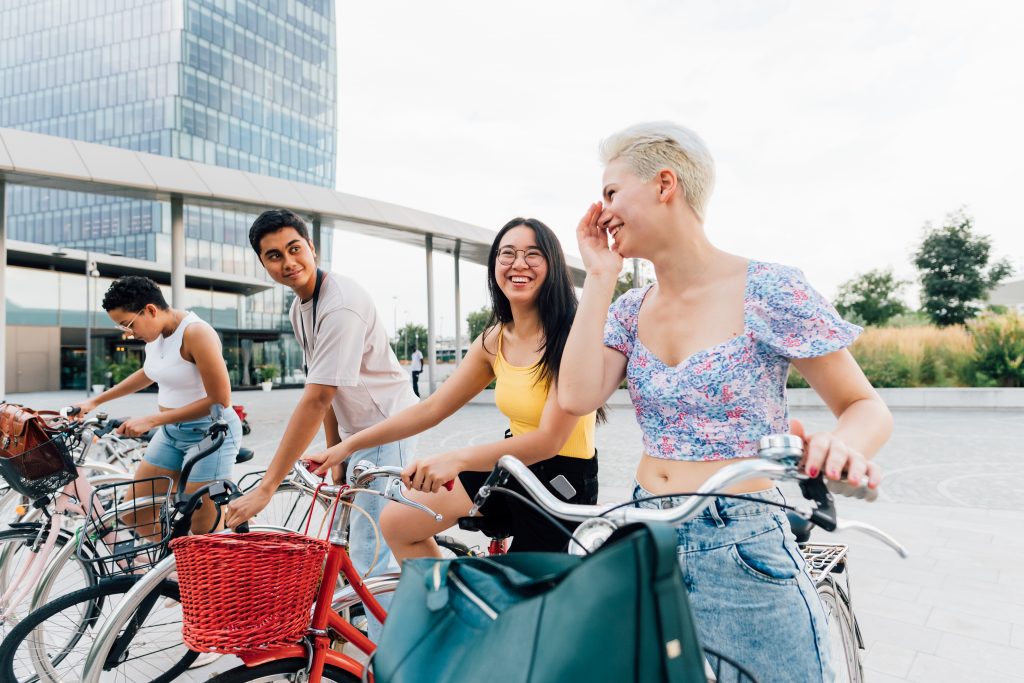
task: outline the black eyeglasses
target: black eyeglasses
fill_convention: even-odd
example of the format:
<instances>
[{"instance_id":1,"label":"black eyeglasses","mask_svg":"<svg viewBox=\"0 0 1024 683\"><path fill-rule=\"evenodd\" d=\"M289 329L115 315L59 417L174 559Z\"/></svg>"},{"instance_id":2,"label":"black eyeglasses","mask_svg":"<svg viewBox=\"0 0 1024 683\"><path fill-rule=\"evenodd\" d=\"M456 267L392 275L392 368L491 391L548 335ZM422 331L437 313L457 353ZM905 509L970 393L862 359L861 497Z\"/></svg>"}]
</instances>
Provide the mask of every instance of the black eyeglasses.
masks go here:
<instances>
[{"instance_id":1,"label":"black eyeglasses","mask_svg":"<svg viewBox=\"0 0 1024 683\"><path fill-rule=\"evenodd\" d=\"M498 251L497 258L498 263L508 266L514 264L518 254L523 253L526 264L532 267L540 266L546 262L546 258L544 254L541 250L534 248L530 248L521 250L510 247L504 247Z\"/></svg>"}]
</instances>

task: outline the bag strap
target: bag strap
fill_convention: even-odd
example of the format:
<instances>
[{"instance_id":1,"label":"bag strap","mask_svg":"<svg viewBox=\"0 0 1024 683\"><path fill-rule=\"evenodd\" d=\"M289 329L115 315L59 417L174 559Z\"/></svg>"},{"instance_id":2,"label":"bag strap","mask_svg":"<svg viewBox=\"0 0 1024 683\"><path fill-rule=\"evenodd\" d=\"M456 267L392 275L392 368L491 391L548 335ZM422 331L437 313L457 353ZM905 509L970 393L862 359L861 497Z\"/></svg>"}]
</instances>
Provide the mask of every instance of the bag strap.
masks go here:
<instances>
[{"instance_id":1,"label":"bag strap","mask_svg":"<svg viewBox=\"0 0 1024 683\"><path fill-rule=\"evenodd\" d=\"M681 595L685 602L685 609L681 609L675 600L655 600L659 623L659 639L662 649L667 683L695 683L691 673L700 670L700 680L704 681L703 664L703 651L696 636L695 627L684 587ZM657 595L676 595L682 585L677 554L678 537L675 528L667 524L646 524L653 546L654 587Z\"/></svg>"}]
</instances>

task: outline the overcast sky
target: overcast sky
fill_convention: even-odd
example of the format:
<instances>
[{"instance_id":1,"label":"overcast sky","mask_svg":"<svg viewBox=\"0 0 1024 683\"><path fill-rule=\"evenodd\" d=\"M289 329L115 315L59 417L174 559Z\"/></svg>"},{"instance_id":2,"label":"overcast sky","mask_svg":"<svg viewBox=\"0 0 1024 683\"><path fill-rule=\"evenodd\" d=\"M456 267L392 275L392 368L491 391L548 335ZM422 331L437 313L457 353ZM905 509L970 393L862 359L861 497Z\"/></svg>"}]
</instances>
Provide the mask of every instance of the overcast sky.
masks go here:
<instances>
[{"instance_id":1,"label":"overcast sky","mask_svg":"<svg viewBox=\"0 0 1024 683\"><path fill-rule=\"evenodd\" d=\"M1024 4L1003 2L783 1L568 0L511 2L382 1L338 4L339 135L338 189L455 218L494 230L516 215L539 217L558 233L567 252L578 253L573 229L589 202L599 199L601 171L596 152L598 141L628 123L669 118L693 128L706 140L717 162L717 184L708 209L706 229L715 245L741 255L800 266L817 288L831 298L841 282L869 269L892 266L904 279L916 277L910 261L924 226L965 205L980 232L991 235L997 256L1010 256L1020 275L1024 267L1024 231L1019 198L1024 194ZM388 325L426 321L423 255L419 250L337 233L335 267L368 284ZM441 333L453 334L451 259L435 257ZM486 303L483 268L463 266L463 314Z\"/></svg>"}]
</instances>

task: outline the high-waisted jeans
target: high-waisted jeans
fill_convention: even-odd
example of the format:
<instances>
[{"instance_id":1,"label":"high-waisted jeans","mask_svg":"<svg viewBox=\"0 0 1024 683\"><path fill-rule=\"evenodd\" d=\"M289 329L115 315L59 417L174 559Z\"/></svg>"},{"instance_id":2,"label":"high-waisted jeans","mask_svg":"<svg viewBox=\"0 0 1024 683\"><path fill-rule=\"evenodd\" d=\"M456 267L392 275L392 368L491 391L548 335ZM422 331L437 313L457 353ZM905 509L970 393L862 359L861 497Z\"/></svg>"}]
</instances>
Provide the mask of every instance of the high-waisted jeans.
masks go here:
<instances>
[{"instance_id":1,"label":"high-waisted jeans","mask_svg":"<svg viewBox=\"0 0 1024 683\"><path fill-rule=\"evenodd\" d=\"M803 558L790 532L788 522L781 508L751 501L717 497L701 514L677 527L679 561L702 645L742 665L761 683L791 682L795 683L830 682L834 679L829 662L829 644L826 617ZM671 498L637 503L638 507L656 508L681 505L687 498ZM750 494L767 501L784 502L780 491L774 489ZM634 500L653 495L635 482L633 496Z\"/></svg>"}]
</instances>

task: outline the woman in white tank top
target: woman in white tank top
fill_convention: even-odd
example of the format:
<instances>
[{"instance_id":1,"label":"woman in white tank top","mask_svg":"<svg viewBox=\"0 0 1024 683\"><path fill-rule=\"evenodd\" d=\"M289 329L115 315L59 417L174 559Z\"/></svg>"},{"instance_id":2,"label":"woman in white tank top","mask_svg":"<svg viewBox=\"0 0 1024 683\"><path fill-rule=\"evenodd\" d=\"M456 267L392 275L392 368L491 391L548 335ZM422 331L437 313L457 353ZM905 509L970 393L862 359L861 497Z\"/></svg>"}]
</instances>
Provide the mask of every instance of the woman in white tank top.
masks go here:
<instances>
[{"instance_id":1,"label":"woman in white tank top","mask_svg":"<svg viewBox=\"0 0 1024 683\"><path fill-rule=\"evenodd\" d=\"M146 341L146 357L143 367L110 389L78 405L84 415L103 403L139 391L157 382L159 411L155 414L131 418L118 428L118 432L130 436L142 435L155 428L160 428L147 447L145 458L135 473L135 480L167 475L177 484L184 460L190 449L199 442L213 421L211 413L215 406L220 406L229 431L220 450L206 457L192 469L184 490L191 493L210 481L229 478L241 441L241 422L231 409L230 382L218 335L210 326L193 313L170 308L157 284L147 277L127 276L114 281L104 296L103 307L116 326L130 336ZM193 518L193 531L210 532L217 514L214 506L208 503L197 510Z\"/></svg>"}]
</instances>

